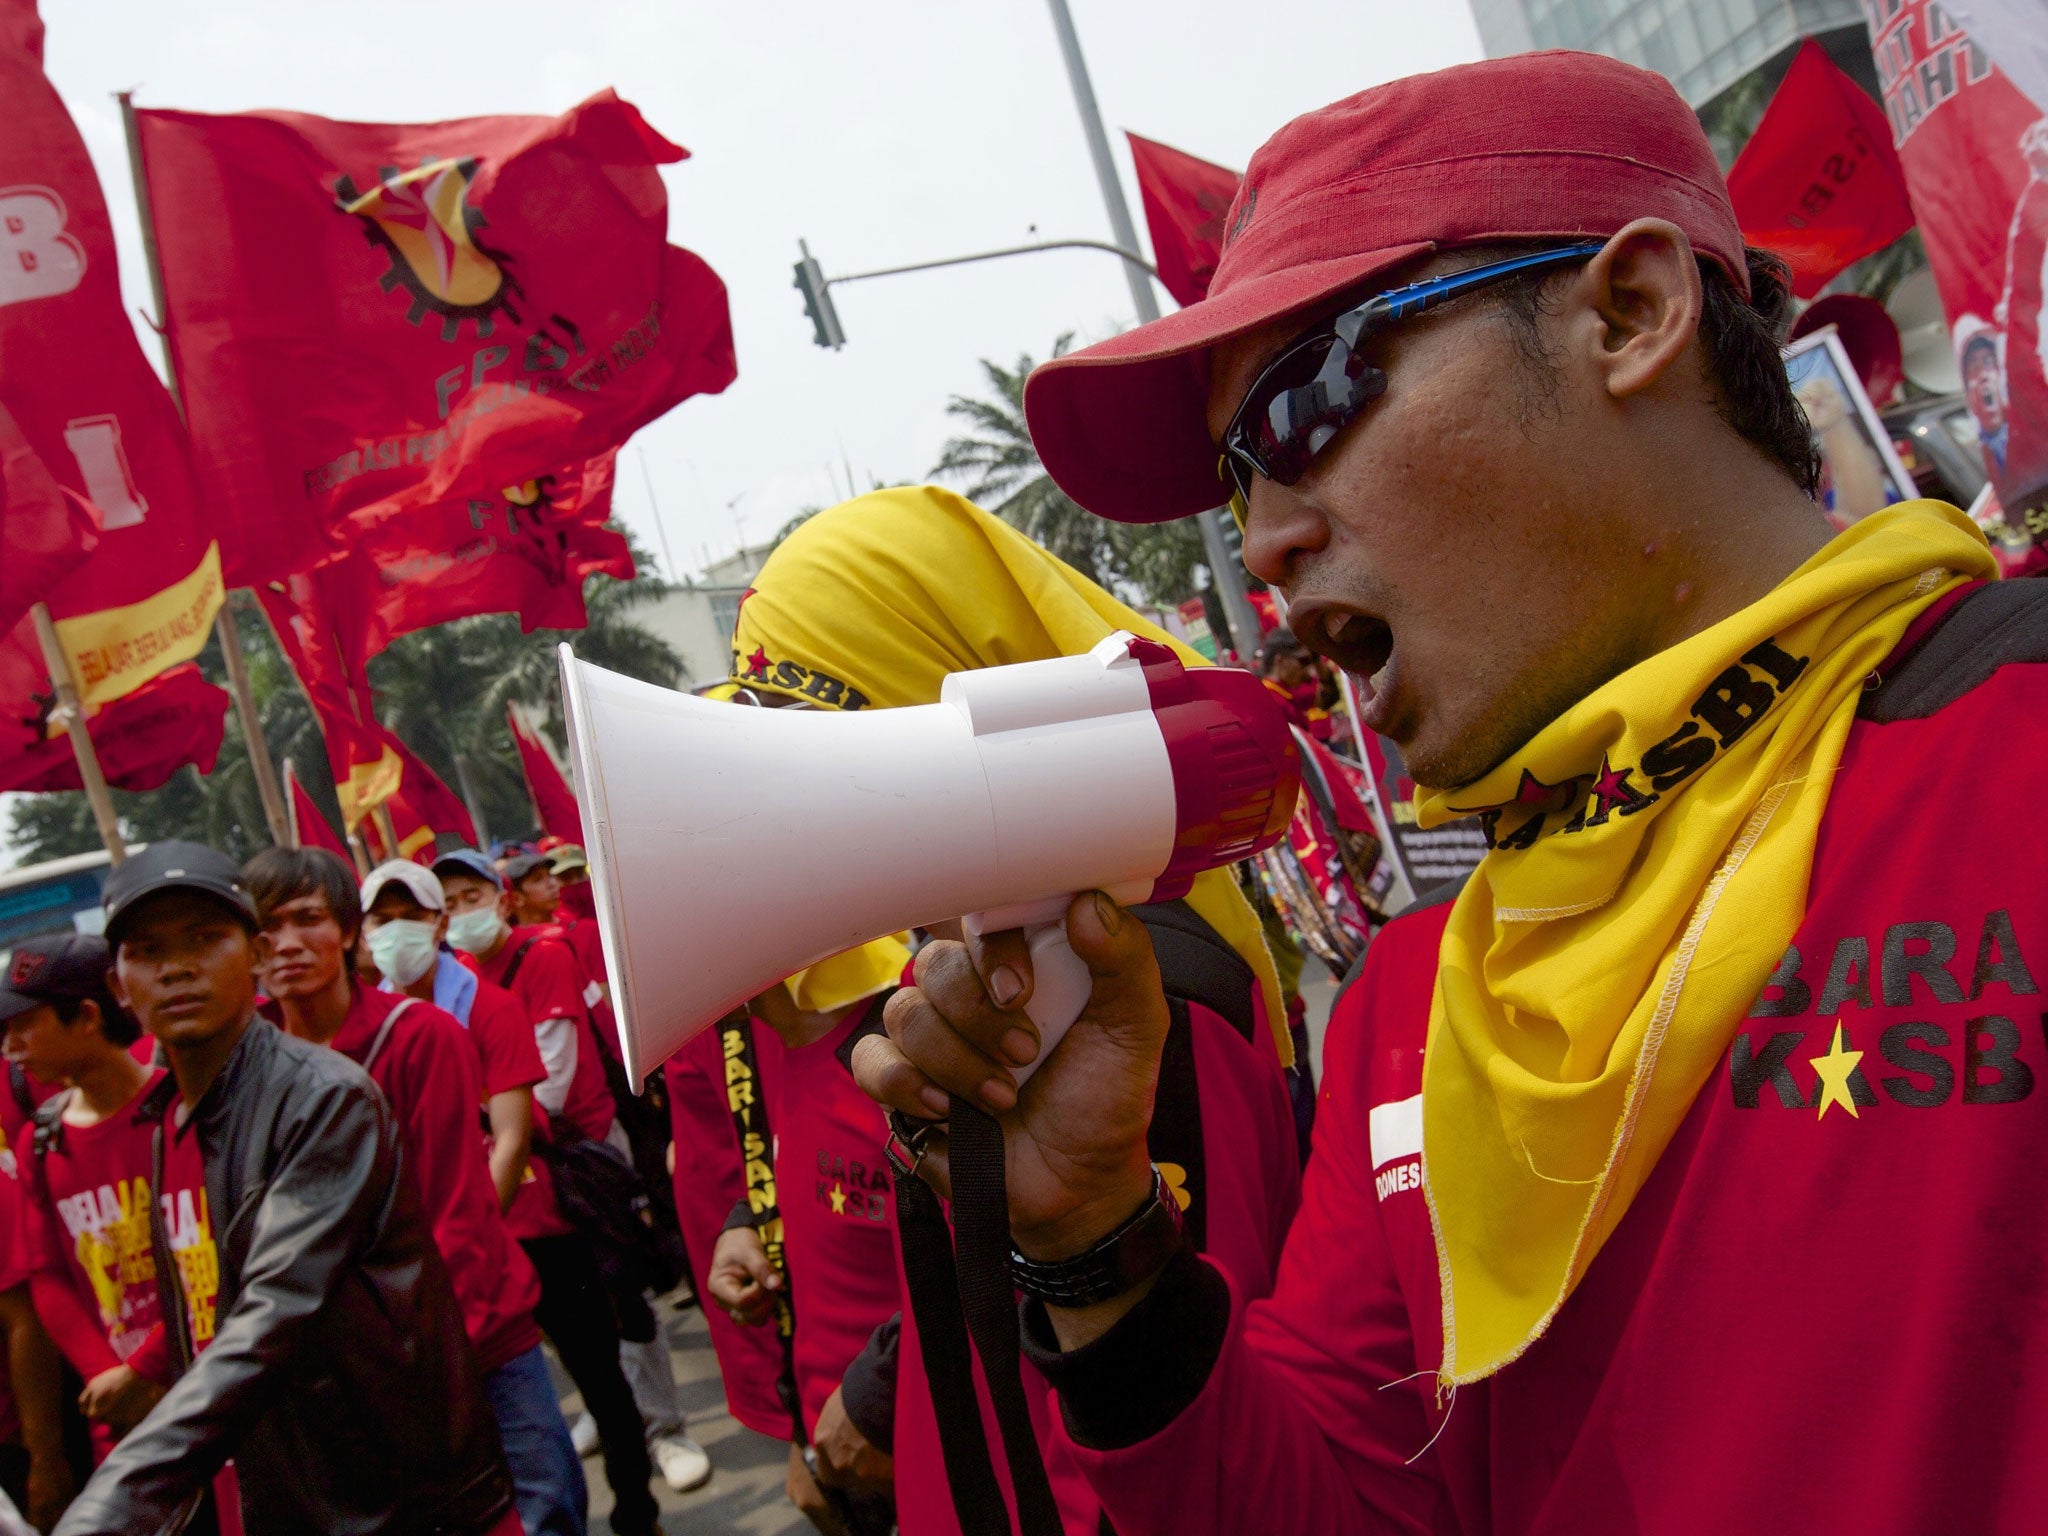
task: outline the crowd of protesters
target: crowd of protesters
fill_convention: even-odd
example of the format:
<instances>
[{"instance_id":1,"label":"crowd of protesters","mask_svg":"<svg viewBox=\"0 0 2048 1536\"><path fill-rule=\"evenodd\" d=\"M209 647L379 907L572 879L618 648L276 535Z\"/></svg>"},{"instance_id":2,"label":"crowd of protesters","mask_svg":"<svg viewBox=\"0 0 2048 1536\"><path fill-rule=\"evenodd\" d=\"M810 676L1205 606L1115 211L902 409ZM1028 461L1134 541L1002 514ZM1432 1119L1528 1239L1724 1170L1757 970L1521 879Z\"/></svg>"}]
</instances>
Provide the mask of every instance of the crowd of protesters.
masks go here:
<instances>
[{"instance_id":1,"label":"crowd of protesters","mask_svg":"<svg viewBox=\"0 0 2048 1536\"><path fill-rule=\"evenodd\" d=\"M788 1496L827 1536L1184 1532L2032 1529L2043 1490L2029 1455L2043 1242L2022 1182L2047 1141L2029 1060L2044 909L2029 862L1970 792L2011 731L2040 712L2047 587L1997 582L1982 538L1955 509L1915 501L1836 531L1816 509L1814 445L1778 360L1785 271L1744 244L1699 124L1659 77L1589 55L1539 54L1386 85L1291 125L1254 160L1211 299L1036 374L1026 408L1051 474L1093 511L1150 522L1211 506L1218 442L1250 566L1293 604L1249 658L1314 762L1342 744L1327 657L1361 680L1363 716L1404 752L1426 823L1478 816L1491 852L1470 877L1386 921L1344 835L1366 827L1322 768L1309 842L1350 885L1359 955L1310 945L1345 972L1320 1094L1309 1076L1296 947L1267 884L1242 869L1202 872L1182 900L1130 907L1084 892L1065 916L1094 995L1041 1073L1022 942L949 924L878 939L796 973L692 1039L643 1085L623 1071L582 849L448 850L356 874L329 853L150 844L110 873L103 931L23 944L0 989L11 1089L0 1096L0 1327L13 1391L0 1431L0 1487L45 1530L579 1535L587 1525L583 1451L600 1450L621 1536L659 1529L652 1479L686 1490L712 1474L685 1427L657 1304L685 1284L702 1302L731 1415L788 1445ZM951 672L1082 653L1119 629L1195 654L993 515L927 486L878 491L807 519L775 548L740 608L723 700L752 709L930 705ZM542 1341L576 1384L585 1415L565 1421Z\"/></svg>"}]
</instances>

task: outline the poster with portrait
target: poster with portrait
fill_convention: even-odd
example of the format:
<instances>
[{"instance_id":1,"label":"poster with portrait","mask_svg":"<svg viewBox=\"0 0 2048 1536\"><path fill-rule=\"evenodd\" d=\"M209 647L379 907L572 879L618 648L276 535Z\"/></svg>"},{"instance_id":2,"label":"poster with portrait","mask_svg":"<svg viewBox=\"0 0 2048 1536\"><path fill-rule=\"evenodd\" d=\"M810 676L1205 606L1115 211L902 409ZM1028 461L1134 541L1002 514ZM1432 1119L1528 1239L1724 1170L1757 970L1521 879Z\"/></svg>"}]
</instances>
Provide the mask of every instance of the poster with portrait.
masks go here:
<instances>
[{"instance_id":1,"label":"poster with portrait","mask_svg":"<svg viewBox=\"0 0 2048 1536\"><path fill-rule=\"evenodd\" d=\"M1977 423L1985 467L2008 517L2019 523L2048 500L2048 327L2043 324L2043 295L2048 283L2048 43L2048 0L1866 0L1865 9L1884 106L1951 333L1967 403Z\"/></svg>"},{"instance_id":2,"label":"poster with portrait","mask_svg":"<svg viewBox=\"0 0 2048 1536\"><path fill-rule=\"evenodd\" d=\"M1827 518L1840 530L1891 504L1917 495L1913 479L1901 461L1832 325L1803 336L1782 350L1792 388L1808 418L1822 462L1820 500Z\"/></svg>"}]
</instances>

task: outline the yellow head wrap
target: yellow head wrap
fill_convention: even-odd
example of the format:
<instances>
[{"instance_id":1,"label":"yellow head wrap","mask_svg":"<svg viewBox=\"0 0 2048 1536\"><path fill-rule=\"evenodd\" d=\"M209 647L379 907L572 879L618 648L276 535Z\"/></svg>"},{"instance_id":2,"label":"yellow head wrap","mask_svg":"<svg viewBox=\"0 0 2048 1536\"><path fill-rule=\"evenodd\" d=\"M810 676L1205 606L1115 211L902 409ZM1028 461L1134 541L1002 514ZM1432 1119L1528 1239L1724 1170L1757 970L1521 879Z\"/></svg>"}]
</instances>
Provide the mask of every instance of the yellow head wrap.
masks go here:
<instances>
[{"instance_id":1,"label":"yellow head wrap","mask_svg":"<svg viewBox=\"0 0 2048 1536\"><path fill-rule=\"evenodd\" d=\"M879 939L821 961L787 978L784 984L797 1008L811 1012L828 1013L895 985L911 957L907 933Z\"/></svg>"},{"instance_id":2,"label":"yellow head wrap","mask_svg":"<svg viewBox=\"0 0 2048 1536\"><path fill-rule=\"evenodd\" d=\"M732 676L739 683L831 708L898 707L935 703L948 673L1081 654L1118 629L1171 645L1187 666L1207 665L1202 658L1003 522L950 492L931 486L878 491L815 515L790 534L771 556L739 609ZM1227 870L1198 875L1186 901L1256 971L1265 1015L1283 1063L1293 1060L1278 981L1258 920Z\"/></svg>"}]
</instances>

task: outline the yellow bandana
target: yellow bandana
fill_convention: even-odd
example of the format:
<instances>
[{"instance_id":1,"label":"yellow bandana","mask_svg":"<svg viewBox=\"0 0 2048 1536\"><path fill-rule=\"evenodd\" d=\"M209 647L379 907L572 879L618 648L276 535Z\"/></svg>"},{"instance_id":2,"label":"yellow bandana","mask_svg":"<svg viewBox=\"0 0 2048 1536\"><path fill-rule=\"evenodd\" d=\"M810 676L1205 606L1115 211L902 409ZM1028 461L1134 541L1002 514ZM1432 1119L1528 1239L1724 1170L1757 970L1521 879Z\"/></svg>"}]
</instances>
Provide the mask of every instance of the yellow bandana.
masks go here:
<instances>
[{"instance_id":1,"label":"yellow bandana","mask_svg":"<svg viewBox=\"0 0 2048 1536\"><path fill-rule=\"evenodd\" d=\"M787 978L784 984L797 1008L812 1012L829 1013L896 985L911 956L907 933L884 937L821 961Z\"/></svg>"},{"instance_id":2,"label":"yellow bandana","mask_svg":"<svg viewBox=\"0 0 2048 1536\"><path fill-rule=\"evenodd\" d=\"M1478 782L1418 799L1424 826L1477 810L1488 816L1495 845L1456 900L1442 941L1423 1069L1424 1179L1441 1272L1445 1383L1476 1381L1515 1359L1543 1331L1622 1218L1802 921L1815 837L1864 683L1927 605L1961 580L1997 574L1980 532L1956 509L1924 500L1887 509L1844 531L1762 600L1623 673L1582 700Z\"/></svg>"},{"instance_id":3,"label":"yellow bandana","mask_svg":"<svg viewBox=\"0 0 2048 1536\"><path fill-rule=\"evenodd\" d=\"M1119 628L1172 646L1185 665L1207 665L1203 659L1008 525L954 494L932 486L878 491L812 516L777 547L741 604L733 645L733 681L834 709L933 704L948 673L1083 653ZM1255 970L1267 1019L1283 1064L1293 1061L1278 981L1258 920L1227 870L1198 875L1186 901Z\"/></svg>"}]
</instances>

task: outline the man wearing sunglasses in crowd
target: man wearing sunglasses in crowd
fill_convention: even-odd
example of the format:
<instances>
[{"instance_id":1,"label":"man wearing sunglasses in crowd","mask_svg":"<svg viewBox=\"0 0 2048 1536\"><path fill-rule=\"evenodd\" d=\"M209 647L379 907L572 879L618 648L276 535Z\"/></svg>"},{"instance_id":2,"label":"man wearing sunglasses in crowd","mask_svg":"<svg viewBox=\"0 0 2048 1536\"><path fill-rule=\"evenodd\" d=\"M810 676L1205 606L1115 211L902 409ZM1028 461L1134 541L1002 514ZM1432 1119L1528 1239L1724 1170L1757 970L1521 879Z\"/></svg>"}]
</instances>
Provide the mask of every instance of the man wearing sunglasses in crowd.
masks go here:
<instances>
[{"instance_id":1,"label":"man wearing sunglasses in crowd","mask_svg":"<svg viewBox=\"0 0 2048 1536\"><path fill-rule=\"evenodd\" d=\"M1090 1009L1018 1095L1004 1036L1028 1025L1029 958L1014 934L929 949L854 1063L865 1088L906 1118L950 1090L1002 1112L1028 1352L1060 1393L1065 1430L1118 1532L2022 1531L2039 1523L2048 1466L2027 1450L2048 1426L2042 1157L2048 1146L2039 966L2048 963L2048 859L1994 810L2041 793L2048 587L1999 582L1980 535L1953 507L1911 501L1835 533L1815 506L1813 449L1776 351L1789 303L1783 267L1745 248L1714 157L1694 117L1663 78L1608 59L1553 51L1392 82L1295 121L1255 155L1228 220L1229 239L1207 300L1040 369L1025 392L1032 436L1054 480L1097 514L1149 523L1235 501L1249 569L1285 592L1296 634L1362 680L1364 722L1400 745L1425 824L1475 815L1492 846L1474 875L1388 924L1331 1019L1313 1158L1272 1297L1247 1304L1156 1209L1143 1138L1165 1016L1141 925L1079 900L1068 931L1097 978Z\"/></svg>"}]
</instances>

